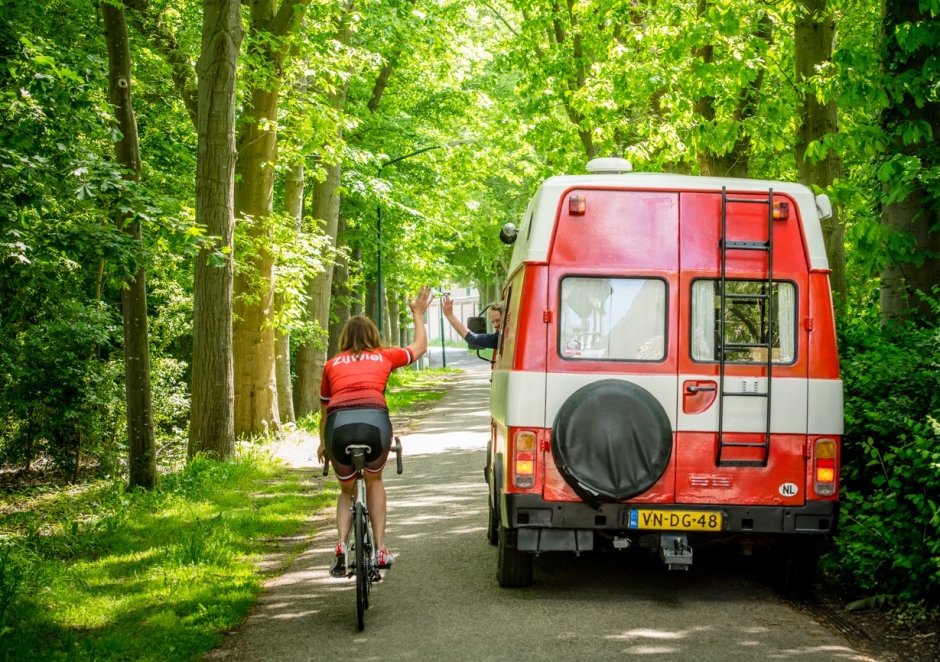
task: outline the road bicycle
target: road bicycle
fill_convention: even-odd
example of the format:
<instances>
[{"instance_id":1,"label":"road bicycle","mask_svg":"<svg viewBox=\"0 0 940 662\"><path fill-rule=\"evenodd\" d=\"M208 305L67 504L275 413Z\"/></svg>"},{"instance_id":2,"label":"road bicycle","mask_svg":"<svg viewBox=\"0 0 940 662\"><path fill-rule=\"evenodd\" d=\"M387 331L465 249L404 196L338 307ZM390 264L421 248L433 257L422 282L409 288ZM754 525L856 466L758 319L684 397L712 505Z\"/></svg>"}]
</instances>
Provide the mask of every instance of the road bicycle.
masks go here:
<instances>
[{"instance_id":1,"label":"road bicycle","mask_svg":"<svg viewBox=\"0 0 940 662\"><path fill-rule=\"evenodd\" d=\"M364 613L369 607L369 598L372 585L381 579L373 532L367 506L367 490L365 476L366 457L372 447L367 444L353 444L346 446L345 451L349 456L356 471L356 493L351 507L352 517L352 526L347 538L345 564L348 577L356 576L357 619L359 631L364 630ZM396 454L397 473L402 474L401 441L396 436L390 450ZM330 463L328 459L324 464L323 475L328 475Z\"/></svg>"}]
</instances>

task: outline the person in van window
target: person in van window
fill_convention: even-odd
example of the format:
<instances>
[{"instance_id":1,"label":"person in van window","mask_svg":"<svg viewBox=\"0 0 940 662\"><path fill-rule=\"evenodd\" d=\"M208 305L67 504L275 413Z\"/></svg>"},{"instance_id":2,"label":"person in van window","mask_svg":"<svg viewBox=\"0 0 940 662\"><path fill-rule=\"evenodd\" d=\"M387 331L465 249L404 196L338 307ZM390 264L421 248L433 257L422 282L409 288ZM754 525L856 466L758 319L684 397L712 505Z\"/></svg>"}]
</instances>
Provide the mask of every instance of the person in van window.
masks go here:
<instances>
[{"instance_id":1,"label":"person in van window","mask_svg":"<svg viewBox=\"0 0 940 662\"><path fill-rule=\"evenodd\" d=\"M502 322L502 304L498 303L491 304L488 308L491 322L494 329L493 333L478 334L471 332L453 312L453 300L445 294L442 301L443 314L457 333L470 345L476 348L489 349L496 349L498 345L499 333Z\"/></svg>"},{"instance_id":2,"label":"person in van window","mask_svg":"<svg viewBox=\"0 0 940 662\"><path fill-rule=\"evenodd\" d=\"M380 438L382 452L366 464L367 506L372 520L379 567L389 567L394 559L385 546L386 498L382 475L391 446L392 432L385 392L390 373L395 369L412 363L427 351L427 338L423 317L433 297L429 287L422 287L417 297L408 303L414 318L414 342L406 348L383 348L375 323L363 316L351 317L344 326L340 338L340 351L326 363L321 383L320 444L316 454L321 462L330 459L341 487L341 493L337 503L337 526L339 538L329 572L335 577L346 577L345 558L345 543L352 525L351 504L356 483L356 472L344 451L345 446L352 443L364 443L360 434L363 427L371 427Z\"/></svg>"}]
</instances>

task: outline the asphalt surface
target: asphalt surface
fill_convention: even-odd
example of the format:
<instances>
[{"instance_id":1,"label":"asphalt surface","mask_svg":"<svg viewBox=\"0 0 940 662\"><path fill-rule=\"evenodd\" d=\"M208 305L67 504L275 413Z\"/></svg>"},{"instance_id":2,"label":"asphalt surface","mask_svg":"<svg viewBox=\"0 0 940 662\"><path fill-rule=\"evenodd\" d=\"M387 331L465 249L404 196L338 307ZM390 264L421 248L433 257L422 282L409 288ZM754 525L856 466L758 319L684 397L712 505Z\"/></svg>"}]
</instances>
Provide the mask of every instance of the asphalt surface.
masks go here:
<instances>
[{"instance_id":1,"label":"asphalt surface","mask_svg":"<svg viewBox=\"0 0 940 662\"><path fill-rule=\"evenodd\" d=\"M329 512L313 542L282 575L270 581L252 614L206 659L243 661L356 660L571 660L627 658L710 661L795 660L803 661L870 660L806 615L783 602L740 557L696 552L695 566L689 573L668 572L644 551L543 554L534 561L534 584L526 589L502 590L495 581L496 549L485 538L487 499L483 471L488 430L489 364L455 350L453 360L448 347L448 363L467 370L459 382L411 434L403 438L405 473L396 476L393 461L385 474L389 503L388 543L398 558L381 584L374 587L363 633L357 629L354 580L329 578L328 567L336 535Z\"/></svg>"}]
</instances>

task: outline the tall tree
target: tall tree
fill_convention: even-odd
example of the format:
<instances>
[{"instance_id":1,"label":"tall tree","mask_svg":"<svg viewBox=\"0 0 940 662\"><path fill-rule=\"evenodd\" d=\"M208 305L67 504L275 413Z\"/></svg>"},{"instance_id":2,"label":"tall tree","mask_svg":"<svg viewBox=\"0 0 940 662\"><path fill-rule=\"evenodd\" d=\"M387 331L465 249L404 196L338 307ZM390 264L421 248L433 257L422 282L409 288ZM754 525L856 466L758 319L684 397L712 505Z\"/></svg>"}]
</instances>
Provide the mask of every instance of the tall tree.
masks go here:
<instances>
[{"instance_id":1,"label":"tall tree","mask_svg":"<svg viewBox=\"0 0 940 662\"><path fill-rule=\"evenodd\" d=\"M799 182L811 187L830 188L842 175L842 160L834 149L822 147L822 140L838 133L838 110L835 96L821 93L820 77L825 82L832 74L832 58L835 41L836 26L833 11L826 0L803 0L798 3L794 29L794 52L796 84L801 90L797 112L797 133L796 158ZM838 306L847 302L847 288L844 231L837 206L832 216L822 222L827 255L831 271L830 282ZM819 147L811 153L809 147L815 144Z\"/></svg>"},{"instance_id":2,"label":"tall tree","mask_svg":"<svg viewBox=\"0 0 940 662\"><path fill-rule=\"evenodd\" d=\"M885 194L882 206L882 225L905 238L904 250L894 251L882 273L881 300L882 314L886 319L906 315L910 312L930 313L930 306L915 295L918 291L930 294L940 283L940 234L937 230L940 195L936 183L940 170L940 100L935 90L940 71L940 2L933 0L910 2L899 0L884 0L883 5L883 31L882 58L889 104L882 114L882 126L890 140L887 154L879 173L885 186Z\"/></svg>"},{"instance_id":3,"label":"tall tree","mask_svg":"<svg viewBox=\"0 0 940 662\"><path fill-rule=\"evenodd\" d=\"M271 251L271 230L277 146L278 101L284 73L285 58L289 55L288 38L301 23L308 0L282 0L279 7L276 0L249 0L248 4L250 23L250 55L247 59L249 88L245 93L241 124L237 140L238 147L237 180L235 188L235 207L237 220L248 224L247 235L252 249L243 261L235 282L234 362L235 376L235 435L258 434L280 427L276 377L274 256Z\"/></svg>"},{"instance_id":4,"label":"tall tree","mask_svg":"<svg viewBox=\"0 0 940 662\"><path fill-rule=\"evenodd\" d=\"M334 265L331 259L325 266L324 270L312 279L308 288L308 321L314 324L321 337L300 346L297 356L297 377L294 397L297 417L302 417L319 409L319 390L323 371L326 364ZM312 185L311 217L319 223L331 246L336 248L340 210L340 188L342 173L342 162L336 153L330 161L325 163L325 177ZM336 21L334 40L343 49L349 46L351 38L350 13L354 6L348 1ZM348 74L344 80L335 81L329 97L330 106L340 115L344 110L348 90ZM337 124L335 140L340 143L343 139L342 124Z\"/></svg>"},{"instance_id":5,"label":"tall tree","mask_svg":"<svg viewBox=\"0 0 940 662\"><path fill-rule=\"evenodd\" d=\"M238 0L204 0L201 54L197 63L198 85L198 138L196 188L196 217L207 229L209 243L197 254L194 280L193 327L192 400L190 421L189 456L205 451L223 460L234 454L234 387L232 353L232 311L234 196L236 154L235 141L235 95L239 53L244 33Z\"/></svg>"},{"instance_id":6,"label":"tall tree","mask_svg":"<svg viewBox=\"0 0 940 662\"><path fill-rule=\"evenodd\" d=\"M127 277L122 288L122 300L128 445L129 453L129 483L132 487L153 488L157 481L156 457L151 388L146 279L143 255L139 253L136 273ZM101 8L108 53L109 71L108 100L112 107L120 137L114 144L116 160L124 170L125 180L139 183L141 170L139 141L132 94L131 57L127 27L123 5L103 2ZM134 243L140 247L142 239L141 224L139 218L132 218L128 212L118 211L115 221L118 227L133 238Z\"/></svg>"},{"instance_id":7,"label":"tall tree","mask_svg":"<svg viewBox=\"0 0 940 662\"><path fill-rule=\"evenodd\" d=\"M279 415L282 423L295 422L290 360L290 332L278 327L275 332L276 360L276 374ZM294 220L294 230L299 233L302 229L304 210L305 168L302 158L289 167L284 180L284 212ZM282 297L276 297L276 304L280 310L283 304Z\"/></svg>"},{"instance_id":8,"label":"tall tree","mask_svg":"<svg viewBox=\"0 0 940 662\"><path fill-rule=\"evenodd\" d=\"M765 10L759 9L754 34L745 33L748 38L742 39L743 44L736 44L735 51L745 47L752 52L735 78L723 79L714 72L729 68L726 62L716 62L714 39L718 37L718 27L709 24L709 9L715 5L707 0L698 0L697 11L699 20L705 23L705 31L713 33L702 45L694 50L696 65L696 76L701 82L700 88L691 90L694 99L693 110L696 129L695 136L696 157L700 173L707 176L750 177L750 126L757 112L766 66L765 53L772 38L770 14ZM735 22L741 20L736 11L725 9L719 11L726 16L730 14ZM718 95L731 100L728 108L719 109ZM737 85L741 86L739 90L732 89Z\"/></svg>"}]
</instances>

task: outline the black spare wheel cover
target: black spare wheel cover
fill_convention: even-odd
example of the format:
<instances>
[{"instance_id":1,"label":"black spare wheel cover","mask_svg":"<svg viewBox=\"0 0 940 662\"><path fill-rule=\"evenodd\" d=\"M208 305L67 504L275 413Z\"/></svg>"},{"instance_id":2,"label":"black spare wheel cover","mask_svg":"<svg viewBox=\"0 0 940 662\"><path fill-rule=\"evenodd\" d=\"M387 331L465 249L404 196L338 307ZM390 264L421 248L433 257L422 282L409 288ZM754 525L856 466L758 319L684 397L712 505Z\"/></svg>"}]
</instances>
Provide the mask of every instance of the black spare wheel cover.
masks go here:
<instances>
[{"instance_id":1,"label":"black spare wheel cover","mask_svg":"<svg viewBox=\"0 0 940 662\"><path fill-rule=\"evenodd\" d=\"M553 458L563 477L583 501L597 509L599 501L621 501L641 494L654 485L667 468L672 452L672 429L666 412L654 396L638 385L619 380L607 379L584 386L571 395L559 410L553 425L551 443Z\"/></svg>"}]
</instances>

